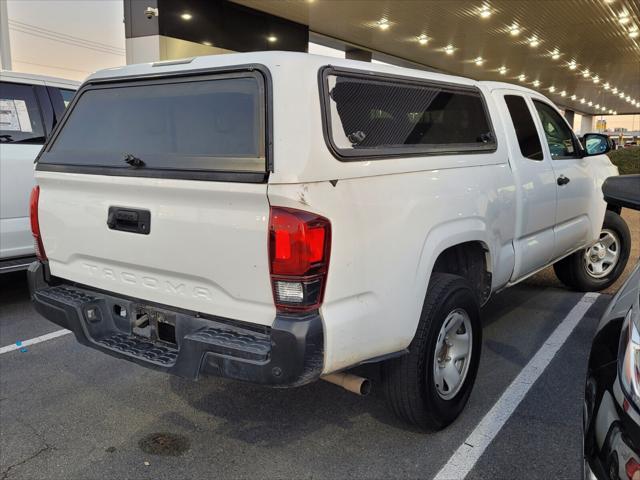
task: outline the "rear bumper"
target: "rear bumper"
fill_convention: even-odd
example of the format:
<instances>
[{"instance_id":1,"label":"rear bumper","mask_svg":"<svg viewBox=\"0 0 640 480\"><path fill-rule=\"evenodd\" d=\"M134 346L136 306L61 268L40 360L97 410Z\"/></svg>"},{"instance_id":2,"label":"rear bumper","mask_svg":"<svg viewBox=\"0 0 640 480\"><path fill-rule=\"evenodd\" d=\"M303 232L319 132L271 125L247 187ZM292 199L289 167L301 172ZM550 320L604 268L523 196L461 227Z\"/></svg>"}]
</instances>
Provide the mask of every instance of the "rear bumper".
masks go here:
<instances>
[{"instance_id":1,"label":"rear bumper","mask_svg":"<svg viewBox=\"0 0 640 480\"><path fill-rule=\"evenodd\" d=\"M184 377L195 379L202 375L218 376L278 387L291 387L305 384L318 379L323 369L324 347L324 335L321 317L318 312L301 315L277 315L271 328L214 317L203 317L192 312L181 311L139 300L100 292L60 280L51 280L43 263L35 262L28 267L28 278L32 302L39 313L49 320L72 331L79 342L113 356L131 361L147 367ZM153 332L148 338L132 334L131 316L142 307L151 307L162 320L170 319L175 328L175 343L159 341Z\"/></svg>"}]
</instances>

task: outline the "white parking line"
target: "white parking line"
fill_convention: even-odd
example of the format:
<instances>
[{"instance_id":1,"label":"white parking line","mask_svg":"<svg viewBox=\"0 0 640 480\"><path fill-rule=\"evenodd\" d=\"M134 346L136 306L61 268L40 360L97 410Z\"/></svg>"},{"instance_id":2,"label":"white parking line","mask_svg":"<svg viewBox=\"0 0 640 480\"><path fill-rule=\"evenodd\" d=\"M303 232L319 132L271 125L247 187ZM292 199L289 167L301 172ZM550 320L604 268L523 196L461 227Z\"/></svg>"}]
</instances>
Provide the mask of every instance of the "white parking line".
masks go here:
<instances>
[{"instance_id":1,"label":"white parking line","mask_svg":"<svg viewBox=\"0 0 640 480\"><path fill-rule=\"evenodd\" d=\"M69 330L65 329L60 330L56 331L37 337L23 341L10 345L5 346L0 348L0 354L8 353L8 352L16 350L32 345L50 340L73 332Z\"/></svg>"},{"instance_id":2,"label":"white parking line","mask_svg":"<svg viewBox=\"0 0 640 480\"><path fill-rule=\"evenodd\" d=\"M465 478L489 445L513 413L524 397L549 364L600 294L594 293L586 293L549 337L538 351L504 392L500 398L438 473L433 480L461 480Z\"/></svg>"}]
</instances>

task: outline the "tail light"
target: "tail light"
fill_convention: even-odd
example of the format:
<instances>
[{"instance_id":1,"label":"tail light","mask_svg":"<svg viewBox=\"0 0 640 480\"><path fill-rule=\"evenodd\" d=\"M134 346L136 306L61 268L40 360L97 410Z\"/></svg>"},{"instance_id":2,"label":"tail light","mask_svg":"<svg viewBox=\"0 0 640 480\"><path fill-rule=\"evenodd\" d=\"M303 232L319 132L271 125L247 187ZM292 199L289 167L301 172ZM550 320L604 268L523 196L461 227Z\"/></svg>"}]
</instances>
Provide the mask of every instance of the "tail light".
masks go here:
<instances>
[{"instance_id":1,"label":"tail light","mask_svg":"<svg viewBox=\"0 0 640 480\"><path fill-rule=\"evenodd\" d=\"M40 190L40 186L35 186L32 190L30 198L30 218L31 228L34 239L35 252L37 257L40 261L46 261L47 259L43 245L39 224L38 209L39 198Z\"/></svg>"},{"instance_id":2,"label":"tail light","mask_svg":"<svg viewBox=\"0 0 640 480\"><path fill-rule=\"evenodd\" d=\"M331 237L331 224L327 218L306 211L281 207L271 207L270 212L269 239L269 252L272 288L277 311L306 311L316 309L322 304L329 264Z\"/></svg>"}]
</instances>

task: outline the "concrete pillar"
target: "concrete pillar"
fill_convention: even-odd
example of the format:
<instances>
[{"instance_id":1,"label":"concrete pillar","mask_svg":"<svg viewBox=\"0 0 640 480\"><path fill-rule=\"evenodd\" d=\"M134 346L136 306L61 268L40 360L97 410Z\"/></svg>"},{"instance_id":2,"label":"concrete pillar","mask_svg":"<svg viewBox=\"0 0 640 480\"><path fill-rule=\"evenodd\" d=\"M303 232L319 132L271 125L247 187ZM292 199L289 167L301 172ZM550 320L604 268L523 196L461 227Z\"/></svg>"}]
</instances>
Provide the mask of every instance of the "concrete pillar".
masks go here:
<instances>
[{"instance_id":1,"label":"concrete pillar","mask_svg":"<svg viewBox=\"0 0 640 480\"><path fill-rule=\"evenodd\" d=\"M580 134L590 133L595 131L595 121L594 123L595 117L592 115L586 115L586 114L582 116L581 128L580 129Z\"/></svg>"},{"instance_id":2,"label":"concrete pillar","mask_svg":"<svg viewBox=\"0 0 640 480\"><path fill-rule=\"evenodd\" d=\"M127 64L153 62L161 60L160 48L159 19L160 12L158 8L158 0L124 0L124 11L126 59Z\"/></svg>"},{"instance_id":3,"label":"concrete pillar","mask_svg":"<svg viewBox=\"0 0 640 480\"><path fill-rule=\"evenodd\" d=\"M8 19L8 10L6 1L0 0L0 68L7 70L12 70L12 65Z\"/></svg>"},{"instance_id":4,"label":"concrete pillar","mask_svg":"<svg viewBox=\"0 0 640 480\"><path fill-rule=\"evenodd\" d=\"M360 49L353 47L349 47L345 49L345 58L348 59L356 60L360 61L371 62L372 58L372 52L365 50Z\"/></svg>"},{"instance_id":5,"label":"concrete pillar","mask_svg":"<svg viewBox=\"0 0 640 480\"><path fill-rule=\"evenodd\" d=\"M574 123L575 116L575 112L574 111L569 109L565 109L564 114L565 118L569 124L570 125L573 127Z\"/></svg>"}]
</instances>

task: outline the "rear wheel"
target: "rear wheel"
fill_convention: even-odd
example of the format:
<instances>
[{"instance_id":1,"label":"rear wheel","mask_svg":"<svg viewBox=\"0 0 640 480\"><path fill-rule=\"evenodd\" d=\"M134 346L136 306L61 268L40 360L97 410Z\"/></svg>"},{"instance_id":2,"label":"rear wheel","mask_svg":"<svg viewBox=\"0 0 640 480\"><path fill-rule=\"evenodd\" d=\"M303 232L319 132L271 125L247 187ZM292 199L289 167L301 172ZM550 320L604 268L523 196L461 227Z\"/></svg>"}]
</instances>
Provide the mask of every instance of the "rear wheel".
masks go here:
<instances>
[{"instance_id":1,"label":"rear wheel","mask_svg":"<svg viewBox=\"0 0 640 480\"><path fill-rule=\"evenodd\" d=\"M454 421L467 403L477 372L481 348L482 331L478 301L473 290L464 278L452 274L434 273L428 289L416 334L409 348L409 354L386 362L382 367L383 389L389 407L398 417L425 430L439 430Z\"/></svg>"},{"instance_id":2,"label":"rear wheel","mask_svg":"<svg viewBox=\"0 0 640 480\"><path fill-rule=\"evenodd\" d=\"M617 280L623 272L629 257L631 241L630 234L627 224L617 213L607 210L598 242L588 248L577 252L554 264L554 270L559 280L569 287L581 291L597 291L607 288Z\"/></svg>"}]
</instances>

